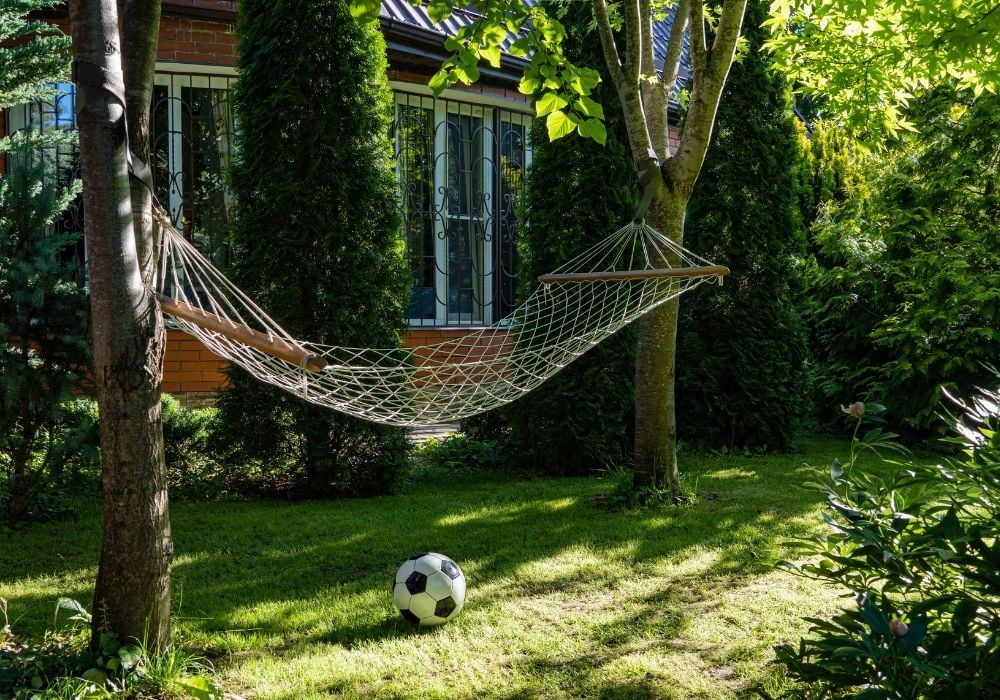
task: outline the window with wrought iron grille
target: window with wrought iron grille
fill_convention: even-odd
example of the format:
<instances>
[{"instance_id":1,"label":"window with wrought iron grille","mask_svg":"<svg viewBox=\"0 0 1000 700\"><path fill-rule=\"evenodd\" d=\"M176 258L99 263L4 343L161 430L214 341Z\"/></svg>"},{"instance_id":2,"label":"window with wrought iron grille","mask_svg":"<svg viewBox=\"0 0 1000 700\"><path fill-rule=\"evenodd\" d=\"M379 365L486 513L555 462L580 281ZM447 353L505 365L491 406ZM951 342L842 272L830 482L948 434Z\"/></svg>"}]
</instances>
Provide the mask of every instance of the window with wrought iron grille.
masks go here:
<instances>
[{"instance_id":1,"label":"window with wrought iron grille","mask_svg":"<svg viewBox=\"0 0 1000 700\"><path fill-rule=\"evenodd\" d=\"M514 307L518 261L517 218L526 169L530 164L530 115L494 104L440 98L396 88L393 133L408 262L414 279L408 313L411 326L489 325L507 316Z\"/></svg>"},{"instance_id":2,"label":"window with wrought iron grille","mask_svg":"<svg viewBox=\"0 0 1000 700\"><path fill-rule=\"evenodd\" d=\"M531 159L530 115L488 97L481 102L434 97L395 85L395 109L392 131L407 257L413 279L408 314L411 326L489 325L507 316L514 309L518 269L517 220L526 171ZM151 111L151 166L158 197L179 229L224 269L228 263L232 197L225 184L236 141L231 99L235 76L227 69L198 74L199 67L171 66L155 75ZM9 110L7 128L75 129L73 84L58 84L50 100ZM79 159L76 151L48 154L58 159L60 177L79 178ZM82 212L79 205L66 214L65 230L82 230Z\"/></svg>"}]
</instances>

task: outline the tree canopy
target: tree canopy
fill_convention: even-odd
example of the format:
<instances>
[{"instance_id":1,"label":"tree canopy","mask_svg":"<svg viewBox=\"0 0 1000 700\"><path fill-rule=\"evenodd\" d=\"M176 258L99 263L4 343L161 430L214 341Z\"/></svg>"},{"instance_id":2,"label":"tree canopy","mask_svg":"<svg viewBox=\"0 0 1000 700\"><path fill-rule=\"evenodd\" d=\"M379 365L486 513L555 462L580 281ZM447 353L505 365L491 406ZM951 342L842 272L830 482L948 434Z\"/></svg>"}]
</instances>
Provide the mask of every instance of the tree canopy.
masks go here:
<instances>
[{"instance_id":1,"label":"tree canopy","mask_svg":"<svg viewBox=\"0 0 1000 700\"><path fill-rule=\"evenodd\" d=\"M818 100L822 114L839 120L851 130L873 139L915 128L904 111L911 98L942 82L952 83L978 96L984 92L996 92L1000 82L1000 5L992 0L967 0L951 2L932 0L773 0L770 17L765 24L773 31L768 46L773 53L776 66L805 93Z\"/></svg>"}]
</instances>

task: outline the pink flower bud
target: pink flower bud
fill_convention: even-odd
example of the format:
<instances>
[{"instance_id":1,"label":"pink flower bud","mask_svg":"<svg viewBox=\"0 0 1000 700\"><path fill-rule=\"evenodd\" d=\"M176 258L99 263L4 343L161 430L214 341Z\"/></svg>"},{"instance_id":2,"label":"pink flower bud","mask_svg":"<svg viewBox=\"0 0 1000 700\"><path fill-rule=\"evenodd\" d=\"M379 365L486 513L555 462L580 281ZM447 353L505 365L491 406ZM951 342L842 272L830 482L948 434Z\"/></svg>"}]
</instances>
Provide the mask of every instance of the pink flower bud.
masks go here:
<instances>
[{"instance_id":1,"label":"pink flower bud","mask_svg":"<svg viewBox=\"0 0 1000 700\"><path fill-rule=\"evenodd\" d=\"M894 619L890 621L889 626L890 631L897 637L902 637L906 635L908 631L908 625L899 619Z\"/></svg>"},{"instance_id":2,"label":"pink flower bud","mask_svg":"<svg viewBox=\"0 0 1000 700\"><path fill-rule=\"evenodd\" d=\"M864 403L859 401L860 402L855 402L848 406L841 406L841 411L844 413L856 418L861 418L864 414Z\"/></svg>"}]
</instances>

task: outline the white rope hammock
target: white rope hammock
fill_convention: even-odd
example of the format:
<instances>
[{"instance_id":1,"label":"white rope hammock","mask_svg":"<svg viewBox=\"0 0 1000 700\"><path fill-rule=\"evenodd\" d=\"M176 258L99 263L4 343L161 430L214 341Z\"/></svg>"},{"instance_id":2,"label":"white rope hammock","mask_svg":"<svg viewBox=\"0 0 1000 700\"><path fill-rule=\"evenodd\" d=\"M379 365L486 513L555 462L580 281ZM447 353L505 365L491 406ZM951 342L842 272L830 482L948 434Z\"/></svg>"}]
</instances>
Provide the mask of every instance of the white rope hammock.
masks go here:
<instances>
[{"instance_id":1,"label":"white rope hammock","mask_svg":"<svg viewBox=\"0 0 1000 700\"><path fill-rule=\"evenodd\" d=\"M721 279L729 271L687 251L645 224L630 224L553 272L539 278L540 285L510 316L497 323L455 339L413 348L353 348L315 344L293 338L220 272L172 226L162 211L158 217L164 233L159 269L154 286L163 309L180 329L192 334L216 354L243 368L257 378L312 402L367 420L400 426L414 426L456 421L510 402L531 391L582 354L635 319L706 280Z\"/></svg>"}]
</instances>

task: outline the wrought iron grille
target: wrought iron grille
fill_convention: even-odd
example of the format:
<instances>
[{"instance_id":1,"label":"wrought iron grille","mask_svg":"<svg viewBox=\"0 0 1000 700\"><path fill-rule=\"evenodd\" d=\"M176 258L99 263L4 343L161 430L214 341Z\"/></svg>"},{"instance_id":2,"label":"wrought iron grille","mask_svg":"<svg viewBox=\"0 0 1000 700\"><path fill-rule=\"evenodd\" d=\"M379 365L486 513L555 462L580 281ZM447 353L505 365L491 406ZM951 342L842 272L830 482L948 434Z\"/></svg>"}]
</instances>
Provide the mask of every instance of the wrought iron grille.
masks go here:
<instances>
[{"instance_id":1,"label":"wrought iron grille","mask_svg":"<svg viewBox=\"0 0 1000 700\"><path fill-rule=\"evenodd\" d=\"M230 100L234 78L227 76L162 73L156 75L151 110L151 163L157 197L168 209L176 226L221 264L228 262L228 237L232 199L225 185L225 174L233 154L235 129ZM75 86L71 83L56 84L51 96L42 101L8 109L6 124L9 133L26 129L75 131ZM39 156L54 159L60 184L80 177L79 154L74 149L54 149ZM57 224L58 231L83 231L82 200L78 199ZM81 262L85 259L83 242L78 245L77 257Z\"/></svg>"},{"instance_id":2,"label":"wrought iron grille","mask_svg":"<svg viewBox=\"0 0 1000 700\"><path fill-rule=\"evenodd\" d=\"M407 258L413 278L408 314L412 326L486 325L501 320L514 309L519 261L517 243L518 210L531 157L529 114L493 106L396 90L392 135L395 151ZM167 207L176 226L224 268L228 264L232 198L224 183L236 142L231 100L234 76L158 73L155 80L151 111L151 165L158 198ZM59 84L49 100L8 110L8 131L29 128L75 130L73 84ZM58 177L66 182L79 177L79 157L75 149L45 154L56 159ZM78 201L59 224L59 230L83 230L82 202ZM85 256L82 242L76 254L82 263Z\"/></svg>"},{"instance_id":3,"label":"wrought iron grille","mask_svg":"<svg viewBox=\"0 0 1000 700\"><path fill-rule=\"evenodd\" d=\"M523 112L453 99L435 99L425 95L397 90L392 133L400 188L400 202L409 264L413 279L408 315L412 326L487 325L501 320L514 309L518 268L517 229L518 208L531 155L530 138L531 117Z\"/></svg>"}]
</instances>

